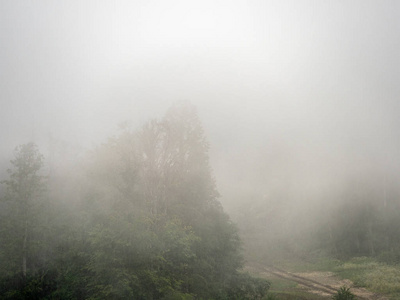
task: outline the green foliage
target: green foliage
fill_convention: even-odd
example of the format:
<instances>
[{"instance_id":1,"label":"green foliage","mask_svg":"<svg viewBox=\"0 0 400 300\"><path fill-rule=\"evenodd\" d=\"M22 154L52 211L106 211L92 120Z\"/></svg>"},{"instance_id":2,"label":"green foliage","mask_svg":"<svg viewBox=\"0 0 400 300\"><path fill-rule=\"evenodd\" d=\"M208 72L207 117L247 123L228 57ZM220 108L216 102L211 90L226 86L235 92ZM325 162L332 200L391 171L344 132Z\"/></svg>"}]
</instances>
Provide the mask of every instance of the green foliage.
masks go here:
<instances>
[{"instance_id":1,"label":"green foliage","mask_svg":"<svg viewBox=\"0 0 400 300\"><path fill-rule=\"evenodd\" d=\"M344 187L343 195L339 195L343 200L334 205L330 204L319 211L322 225L318 227L318 242L313 246L324 250L334 256L341 259L348 259L355 256L359 256L380 257L381 260L390 263L397 263L398 259L395 249L399 249L400 239L397 230L400 224L400 202L398 201L400 191L397 185L387 183L384 195L382 191L381 181L361 180L354 186Z\"/></svg>"},{"instance_id":2,"label":"green foliage","mask_svg":"<svg viewBox=\"0 0 400 300\"><path fill-rule=\"evenodd\" d=\"M33 275L29 274L25 277L20 274L16 274L12 276L8 277L2 278L0 282L0 295L2 295L1 299L11 299L15 300L24 299L49 299L49 297L57 288L57 284L55 278L56 273L47 271L47 272L40 271Z\"/></svg>"},{"instance_id":3,"label":"green foliage","mask_svg":"<svg viewBox=\"0 0 400 300\"><path fill-rule=\"evenodd\" d=\"M230 279L229 288L227 295L228 295L227 299L262 299L266 296L268 291L270 287L270 283L264 279L256 278L252 277L247 274L238 274Z\"/></svg>"},{"instance_id":4,"label":"green foliage","mask_svg":"<svg viewBox=\"0 0 400 300\"><path fill-rule=\"evenodd\" d=\"M393 265L398 264L400 264L400 251L398 247L394 248L396 249L392 249L387 251L382 251L377 257L378 261L389 264Z\"/></svg>"},{"instance_id":5,"label":"green foliage","mask_svg":"<svg viewBox=\"0 0 400 300\"><path fill-rule=\"evenodd\" d=\"M168 220L164 223L147 220L138 220L131 218L111 215L104 218L101 223L96 225L90 235L92 253L88 268L90 275L89 286L93 294L101 298L125 299L134 297L159 298L181 288L185 275L185 271L195 256L191 248L197 238L188 227L183 226L179 220L174 219Z\"/></svg>"},{"instance_id":6,"label":"green foliage","mask_svg":"<svg viewBox=\"0 0 400 300\"><path fill-rule=\"evenodd\" d=\"M383 293L400 293L400 268L398 265L390 266L384 263L380 263L371 258L362 257L360 258L354 258L335 268L335 271L339 273L339 275L345 278L349 278L358 285L366 287L374 292Z\"/></svg>"},{"instance_id":7,"label":"green foliage","mask_svg":"<svg viewBox=\"0 0 400 300\"><path fill-rule=\"evenodd\" d=\"M267 300L276 300L278 299L276 295L272 293L268 293L264 299Z\"/></svg>"},{"instance_id":8,"label":"green foliage","mask_svg":"<svg viewBox=\"0 0 400 300\"><path fill-rule=\"evenodd\" d=\"M262 196L258 191L249 192L248 199L246 203L231 209L233 218L238 223L245 246L246 256L248 260L269 262L275 264L280 259L308 259L319 254L345 260L357 256L377 257L380 261L392 264L400 263L400 256L397 252L400 247L400 237L398 230L400 223L400 190L396 176L382 176L378 172L369 174L357 174L353 180L345 180L337 185L336 189L321 190L321 195L313 202L308 201L314 198L309 194L309 199L302 201L302 194L290 193L290 188L282 187L275 190L271 187L266 187L267 197Z\"/></svg>"},{"instance_id":9,"label":"green foliage","mask_svg":"<svg viewBox=\"0 0 400 300\"><path fill-rule=\"evenodd\" d=\"M0 267L0 273L6 276L10 276L19 271L26 275L28 269L34 272L36 267L40 267L40 254L42 245L44 220L43 218L44 204L40 197L44 191L45 187L44 178L40 173L43 166L43 157L39 152L35 144L29 143L17 147L15 150L15 157L11 162L12 168L7 170L9 178L1 182L5 188L5 193L2 199L3 209L0 227L0 252L6 257Z\"/></svg>"},{"instance_id":10,"label":"green foliage","mask_svg":"<svg viewBox=\"0 0 400 300\"><path fill-rule=\"evenodd\" d=\"M20 206L29 206L31 205L30 201L33 201L35 196L37 196L43 189L43 177L39 173L43 165L43 157L39 152L36 145L31 143L18 146L15 150L15 158L11 161L12 169L8 169L9 179L1 182L6 185L7 196L7 200L13 201L17 202Z\"/></svg>"},{"instance_id":11,"label":"green foliage","mask_svg":"<svg viewBox=\"0 0 400 300\"><path fill-rule=\"evenodd\" d=\"M340 288L335 295L332 296L332 299L337 300L351 300L356 299L354 294L349 290L351 289L344 286Z\"/></svg>"},{"instance_id":12,"label":"green foliage","mask_svg":"<svg viewBox=\"0 0 400 300\"><path fill-rule=\"evenodd\" d=\"M50 191L47 195L52 201L48 202L45 210L36 198L42 186L39 171L42 165L42 158L33 145L19 147L10 180L4 182L9 190L6 207L11 217L1 220L8 230L1 230L1 241L0 258L4 259L7 271L1 274L1 293L11 299L229 299L263 299L269 287L269 283L238 272L242 266L241 245L236 227L223 211L217 198L218 194L208 161L208 146L194 108L189 105L173 107L161 121L151 121L138 131L124 130L92 151L76 167L70 167L80 182L67 180L62 182L50 177ZM24 239L29 240L28 272L21 282L19 247ZM30 203L24 209L24 214L19 214L18 203ZM64 191L71 191L71 199L56 192L60 188ZM57 178L69 178L66 174ZM22 233L29 231L29 236Z\"/></svg>"}]
</instances>

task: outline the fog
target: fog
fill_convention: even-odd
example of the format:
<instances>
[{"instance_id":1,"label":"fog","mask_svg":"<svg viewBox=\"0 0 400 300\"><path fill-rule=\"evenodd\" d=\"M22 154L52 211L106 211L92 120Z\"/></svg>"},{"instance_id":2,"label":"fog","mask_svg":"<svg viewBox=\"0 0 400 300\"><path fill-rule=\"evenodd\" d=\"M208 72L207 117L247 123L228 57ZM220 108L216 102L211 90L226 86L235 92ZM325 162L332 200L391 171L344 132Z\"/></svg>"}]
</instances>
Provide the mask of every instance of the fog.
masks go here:
<instances>
[{"instance_id":1,"label":"fog","mask_svg":"<svg viewBox=\"0 0 400 300\"><path fill-rule=\"evenodd\" d=\"M0 7L0 295L19 295L30 298L90 299L263 299L271 284L247 275L241 270L255 262L258 266L277 265L282 258L315 263L318 258L346 261L364 255L373 261L398 267L400 263L400 137L400 2L394 0L316 1L308 0L258 1L216 0L124 1L26 1L2 0ZM393 277L385 282L400 282Z\"/></svg>"},{"instance_id":2,"label":"fog","mask_svg":"<svg viewBox=\"0 0 400 300\"><path fill-rule=\"evenodd\" d=\"M196 107L210 145L210 159L223 206L234 215L238 208L255 199L262 201L278 193L286 193L294 202L319 201L332 190L351 179L373 176L382 188L387 180L396 186L400 167L400 141L398 136L400 123L399 81L400 63L400 7L397 1L96 1L0 1L0 121L2 171L6 169L13 150L19 144L34 140L46 156L49 151L49 141L54 138L76 149L88 149L114 135L122 121L135 129L151 118L160 118L170 106L177 102L188 101Z\"/></svg>"}]
</instances>

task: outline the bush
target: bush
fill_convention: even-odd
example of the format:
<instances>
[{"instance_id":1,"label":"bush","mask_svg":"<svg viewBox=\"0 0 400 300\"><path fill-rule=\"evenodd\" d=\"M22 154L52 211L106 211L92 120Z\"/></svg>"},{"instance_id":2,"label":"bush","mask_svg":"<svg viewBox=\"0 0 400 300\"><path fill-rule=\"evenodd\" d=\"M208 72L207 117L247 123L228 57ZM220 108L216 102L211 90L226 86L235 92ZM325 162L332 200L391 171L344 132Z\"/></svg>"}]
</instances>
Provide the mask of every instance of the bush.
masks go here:
<instances>
[{"instance_id":1,"label":"bush","mask_svg":"<svg viewBox=\"0 0 400 300\"><path fill-rule=\"evenodd\" d=\"M270 293L269 292L266 296L265 300L276 300L278 299L276 295L277 294Z\"/></svg>"},{"instance_id":2,"label":"bush","mask_svg":"<svg viewBox=\"0 0 400 300\"><path fill-rule=\"evenodd\" d=\"M332 298L332 299L337 300L351 300L356 299L354 294L350 292L350 288L343 286L337 292Z\"/></svg>"},{"instance_id":3,"label":"bush","mask_svg":"<svg viewBox=\"0 0 400 300\"><path fill-rule=\"evenodd\" d=\"M390 250L392 251L384 251L379 254L377 258L378 260L379 261L388 264L392 265L395 264L399 264L400 262L400 251L396 251Z\"/></svg>"},{"instance_id":4,"label":"bush","mask_svg":"<svg viewBox=\"0 0 400 300\"><path fill-rule=\"evenodd\" d=\"M262 299L266 296L268 291L270 287L270 282L260 278L256 278L252 277L248 274L237 274L231 278L230 283L230 287L228 291L227 299L252 299L256 300L258 299ZM272 298L266 298L269 299L274 299Z\"/></svg>"}]
</instances>

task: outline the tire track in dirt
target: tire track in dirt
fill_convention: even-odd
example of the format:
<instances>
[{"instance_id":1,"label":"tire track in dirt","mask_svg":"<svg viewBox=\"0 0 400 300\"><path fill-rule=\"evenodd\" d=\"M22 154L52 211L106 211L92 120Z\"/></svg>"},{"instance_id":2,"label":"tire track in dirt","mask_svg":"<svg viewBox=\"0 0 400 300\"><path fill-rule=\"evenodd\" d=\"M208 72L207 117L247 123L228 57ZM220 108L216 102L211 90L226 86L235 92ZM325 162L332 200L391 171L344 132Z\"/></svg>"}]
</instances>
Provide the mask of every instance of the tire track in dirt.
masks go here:
<instances>
[{"instance_id":1,"label":"tire track in dirt","mask_svg":"<svg viewBox=\"0 0 400 300\"><path fill-rule=\"evenodd\" d=\"M263 271L271 274L280 278L296 282L296 283L307 287L314 291L316 290L319 292L321 292L325 295L332 296L336 293L336 289L332 287L322 284L319 283L313 280L310 280L287 272L273 267L268 267L270 268L263 268Z\"/></svg>"}]
</instances>

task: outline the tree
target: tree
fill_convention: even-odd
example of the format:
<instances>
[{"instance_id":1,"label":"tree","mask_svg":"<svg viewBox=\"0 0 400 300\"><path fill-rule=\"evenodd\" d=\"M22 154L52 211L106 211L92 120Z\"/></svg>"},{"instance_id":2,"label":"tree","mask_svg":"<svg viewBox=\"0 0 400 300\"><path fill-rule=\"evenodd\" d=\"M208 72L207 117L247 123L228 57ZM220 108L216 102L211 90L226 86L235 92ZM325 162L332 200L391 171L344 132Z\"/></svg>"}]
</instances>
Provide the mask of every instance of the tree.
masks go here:
<instances>
[{"instance_id":1,"label":"tree","mask_svg":"<svg viewBox=\"0 0 400 300\"><path fill-rule=\"evenodd\" d=\"M89 233L91 245L90 258L87 268L90 272L90 293L101 298L179 298L191 296L204 299L261 298L268 288L268 283L250 279L238 272L242 265L239 236L236 227L223 211L218 199L218 194L208 158L208 145L194 107L189 104L172 106L163 119L150 121L138 131L124 130L91 153L91 162L88 170L89 182L86 198L90 204L91 223Z\"/></svg>"},{"instance_id":2,"label":"tree","mask_svg":"<svg viewBox=\"0 0 400 300\"><path fill-rule=\"evenodd\" d=\"M43 209L45 198L39 197L44 188L44 179L40 172L43 165L43 158L33 143L17 147L9 178L3 182L6 188L4 200L0 212L0 264L16 262L6 268L0 265L0 293L6 299L216 299L262 299L270 285L265 281L253 279L239 271L242 263L240 252L240 241L236 227L222 209L208 160L208 146L194 108L189 105L181 105L171 109L163 119L150 122L139 131L124 130L95 149L80 163L86 176L79 177L79 183L66 180L60 181L59 188L78 191L72 198L69 192L67 200L59 193L51 194L51 209ZM71 209L71 202L63 202L75 197L75 209ZM51 228L47 234L42 231L46 228ZM79 168L74 176L81 174Z\"/></svg>"},{"instance_id":3,"label":"tree","mask_svg":"<svg viewBox=\"0 0 400 300\"><path fill-rule=\"evenodd\" d=\"M139 145L141 145L142 168L140 184L143 188L143 196L148 202L152 214L164 214L175 215L191 224L198 217L200 213L211 207L221 207L217 200L218 194L209 164L208 153L208 145L195 108L189 104L185 103L172 107L161 121L153 120L145 125L139 134Z\"/></svg>"},{"instance_id":4,"label":"tree","mask_svg":"<svg viewBox=\"0 0 400 300\"><path fill-rule=\"evenodd\" d=\"M9 245L8 250L15 254L19 257L21 264L21 271L23 276L26 277L31 238L31 234L35 221L38 209L38 197L44 189L44 177L40 173L43 166L43 157L39 152L35 143L29 143L18 146L15 150L15 157L11 162L12 168L7 170L10 179L2 181L5 186L5 195L3 200L5 201L5 208L8 212L3 229L3 237L8 236L7 242L3 243Z\"/></svg>"},{"instance_id":5,"label":"tree","mask_svg":"<svg viewBox=\"0 0 400 300\"><path fill-rule=\"evenodd\" d=\"M167 218L178 218L186 225L191 227L198 239L193 245L193 250L196 258L187 268L187 291L205 298L214 297L219 293L225 293L229 288L229 284L237 274L237 270L243 265L240 250L240 242L236 227L223 211L219 201L216 186L209 163L208 151L209 147L195 109L192 105L185 103L172 107L161 121L153 121L144 126L139 135L139 143L141 147L142 159L139 186L143 188L142 198L149 204L152 215L160 215Z\"/></svg>"}]
</instances>

